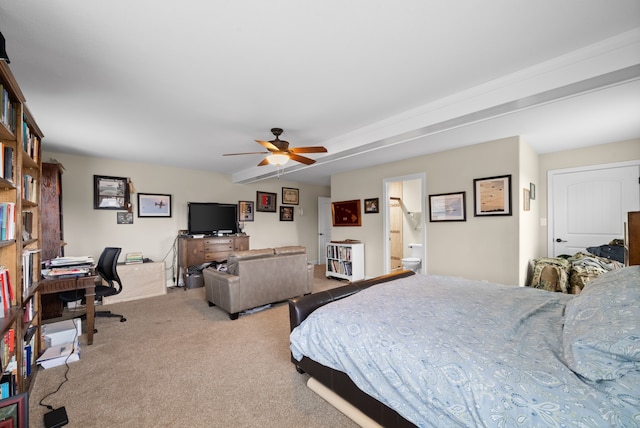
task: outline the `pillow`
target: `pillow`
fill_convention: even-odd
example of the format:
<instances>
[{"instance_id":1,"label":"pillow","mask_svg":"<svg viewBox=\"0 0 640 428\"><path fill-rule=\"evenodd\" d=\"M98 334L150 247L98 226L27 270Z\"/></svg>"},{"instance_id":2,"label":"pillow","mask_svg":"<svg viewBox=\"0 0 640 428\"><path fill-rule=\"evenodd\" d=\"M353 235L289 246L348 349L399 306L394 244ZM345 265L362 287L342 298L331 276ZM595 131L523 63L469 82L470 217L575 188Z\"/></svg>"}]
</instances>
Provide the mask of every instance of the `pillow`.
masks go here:
<instances>
[{"instance_id":1,"label":"pillow","mask_svg":"<svg viewBox=\"0 0 640 428\"><path fill-rule=\"evenodd\" d=\"M640 266L632 266L603 274L587 284L581 293L567 303L565 310L565 322L563 330L563 351L568 367L576 373L592 381L614 380L633 370L640 370Z\"/></svg>"}]
</instances>

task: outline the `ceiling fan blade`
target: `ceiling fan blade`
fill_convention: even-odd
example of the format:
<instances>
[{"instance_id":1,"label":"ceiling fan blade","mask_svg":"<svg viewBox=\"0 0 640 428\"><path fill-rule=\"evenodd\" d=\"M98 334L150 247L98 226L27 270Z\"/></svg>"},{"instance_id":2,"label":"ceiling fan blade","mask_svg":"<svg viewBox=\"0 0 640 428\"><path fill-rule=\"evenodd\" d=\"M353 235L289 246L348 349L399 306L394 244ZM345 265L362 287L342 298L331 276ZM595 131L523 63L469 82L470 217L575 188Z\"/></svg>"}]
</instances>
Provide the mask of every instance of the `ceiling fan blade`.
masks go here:
<instances>
[{"instance_id":1,"label":"ceiling fan blade","mask_svg":"<svg viewBox=\"0 0 640 428\"><path fill-rule=\"evenodd\" d=\"M256 166L260 166L269 165L269 163L268 159L264 158L266 159L264 159Z\"/></svg>"},{"instance_id":2,"label":"ceiling fan blade","mask_svg":"<svg viewBox=\"0 0 640 428\"><path fill-rule=\"evenodd\" d=\"M245 152L243 153L229 153L221 155L223 156L231 156L240 155L257 154L267 154L270 152Z\"/></svg>"},{"instance_id":3,"label":"ceiling fan blade","mask_svg":"<svg viewBox=\"0 0 640 428\"><path fill-rule=\"evenodd\" d=\"M326 148L322 146L309 146L307 147L303 147L291 148L288 150L292 153L323 153L328 152Z\"/></svg>"},{"instance_id":4,"label":"ceiling fan blade","mask_svg":"<svg viewBox=\"0 0 640 428\"><path fill-rule=\"evenodd\" d=\"M290 159L307 165L310 165L316 162L314 159L312 159L302 156L297 155L293 153L290 153L289 156Z\"/></svg>"},{"instance_id":5,"label":"ceiling fan blade","mask_svg":"<svg viewBox=\"0 0 640 428\"><path fill-rule=\"evenodd\" d=\"M263 146L270 151L280 151L280 149L272 143L267 141L257 140L255 140L255 141Z\"/></svg>"}]
</instances>

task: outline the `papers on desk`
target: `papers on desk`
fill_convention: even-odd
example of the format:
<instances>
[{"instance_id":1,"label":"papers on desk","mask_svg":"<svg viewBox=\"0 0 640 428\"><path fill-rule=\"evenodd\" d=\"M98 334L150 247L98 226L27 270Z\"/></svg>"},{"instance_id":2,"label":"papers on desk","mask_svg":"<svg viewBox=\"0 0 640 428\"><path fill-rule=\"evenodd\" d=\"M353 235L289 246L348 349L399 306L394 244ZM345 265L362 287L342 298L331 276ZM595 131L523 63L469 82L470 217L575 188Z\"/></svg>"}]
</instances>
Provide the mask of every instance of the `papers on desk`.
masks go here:
<instances>
[{"instance_id":1,"label":"papers on desk","mask_svg":"<svg viewBox=\"0 0 640 428\"><path fill-rule=\"evenodd\" d=\"M46 369L62 365L66 363L77 361L80 359L80 344L78 340L74 343L67 343L50 347L46 349L41 356L37 359L37 363L41 365L45 369Z\"/></svg>"},{"instance_id":2,"label":"papers on desk","mask_svg":"<svg viewBox=\"0 0 640 428\"><path fill-rule=\"evenodd\" d=\"M60 267L81 266L83 265L90 266L94 264L94 259L90 256L78 256L76 257L57 257L49 261L52 267Z\"/></svg>"},{"instance_id":3,"label":"papers on desk","mask_svg":"<svg viewBox=\"0 0 640 428\"><path fill-rule=\"evenodd\" d=\"M46 269L42 270L42 275L46 278L53 279L85 276L91 273L91 269L94 265L94 259L90 256L81 256L77 257L57 257L49 261L51 269Z\"/></svg>"},{"instance_id":4,"label":"papers on desk","mask_svg":"<svg viewBox=\"0 0 640 428\"><path fill-rule=\"evenodd\" d=\"M65 278L85 276L90 273L90 268L60 268L46 269L42 271L42 275L46 278Z\"/></svg>"}]
</instances>

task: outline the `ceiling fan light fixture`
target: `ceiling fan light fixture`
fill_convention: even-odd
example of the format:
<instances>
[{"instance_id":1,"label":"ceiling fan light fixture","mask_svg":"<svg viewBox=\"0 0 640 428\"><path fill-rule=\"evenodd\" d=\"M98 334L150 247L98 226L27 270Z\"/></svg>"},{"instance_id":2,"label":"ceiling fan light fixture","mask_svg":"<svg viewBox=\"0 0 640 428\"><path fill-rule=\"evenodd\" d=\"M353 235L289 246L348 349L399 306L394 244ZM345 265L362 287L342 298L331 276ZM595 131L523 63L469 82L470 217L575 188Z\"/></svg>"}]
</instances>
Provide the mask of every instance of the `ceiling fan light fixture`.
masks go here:
<instances>
[{"instance_id":1,"label":"ceiling fan light fixture","mask_svg":"<svg viewBox=\"0 0 640 428\"><path fill-rule=\"evenodd\" d=\"M275 153L268 156L267 157L268 162L272 165L281 166L285 165L289 160L289 156L287 154L279 153Z\"/></svg>"}]
</instances>

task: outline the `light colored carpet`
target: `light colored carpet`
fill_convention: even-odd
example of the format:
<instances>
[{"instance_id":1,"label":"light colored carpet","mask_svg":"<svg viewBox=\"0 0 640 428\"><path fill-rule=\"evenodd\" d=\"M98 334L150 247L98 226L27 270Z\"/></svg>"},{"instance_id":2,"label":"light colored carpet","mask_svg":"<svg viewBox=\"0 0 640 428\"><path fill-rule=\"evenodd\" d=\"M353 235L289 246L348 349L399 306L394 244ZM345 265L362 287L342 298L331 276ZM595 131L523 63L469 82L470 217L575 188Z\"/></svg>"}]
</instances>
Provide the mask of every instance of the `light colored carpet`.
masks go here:
<instances>
[{"instance_id":1,"label":"light colored carpet","mask_svg":"<svg viewBox=\"0 0 640 428\"><path fill-rule=\"evenodd\" d=\"M289 324L288 309L286 303L231 321L226 313L215 307L209 307L204 298L204 288L185 290L171 288L167 295L104 306L127 317L127 322L121 323L116 319L100 318L96 320L97 333L92 346L82 345L80 361L69 364L68 380L58 392L43 401L55 408L65 405L71 427L303 427L315 428L353 427L357 425L306 387L308 376L297 373L290 359L288 344ZM43 426L43 416L48 410L39 404L41 399L55 390L64 379L66 366L44 370L40 369L30 396L30 427ZM317 266L313 292L345 285L343 281L324 279L324 266Z\"/></svg>"}]
</instances>

